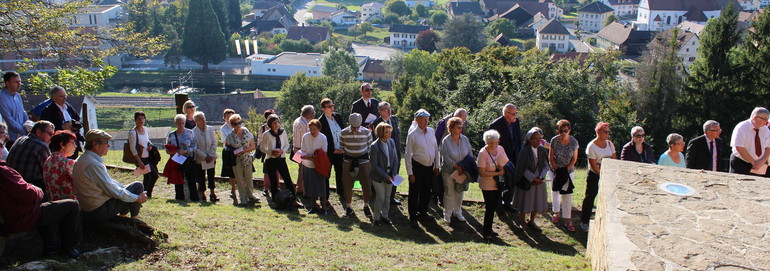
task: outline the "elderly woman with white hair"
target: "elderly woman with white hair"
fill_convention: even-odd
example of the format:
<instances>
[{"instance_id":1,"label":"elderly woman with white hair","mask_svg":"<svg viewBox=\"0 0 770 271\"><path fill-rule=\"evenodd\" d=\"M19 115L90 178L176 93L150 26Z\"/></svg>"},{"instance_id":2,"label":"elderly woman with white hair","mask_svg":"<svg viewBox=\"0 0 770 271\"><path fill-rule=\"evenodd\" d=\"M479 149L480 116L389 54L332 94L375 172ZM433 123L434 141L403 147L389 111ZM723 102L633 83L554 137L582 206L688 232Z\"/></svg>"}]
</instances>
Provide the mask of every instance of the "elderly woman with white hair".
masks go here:
<instances>
[{"instance_id":1,"label":"elderly woman with white hair","mask_svg":"<svg viewBox=\"0 0 770 271\"><path fill-rule=\"evenodd\" d=\"M195 136L192 130L185 128L186 116L182 114L179 114L174 117L175 130L170 132L167 136L166 144L177 146L176 155L187 157L187 158L181 168L190 193L190 200L194 202L199 202L199 197L196 180L197 173L194 169L194 154L197 147L197 144ZM185 201L184 184L175 184L175 199ZM166 152L173 155L175 153L166 149Z\"/></svg>"},{"instance_id":2,"label":"elderly woman with white hair","mask_svg":"<svg viewBox=\"0 0 770 271\"><path fill-rule=\"evenodd\" d=\"M530 184L529 189L522 189L518 185L514 192L514 203L519 213L521 225L525 224L525 217L528 212L530 217L526 224L534 230L541 231L540 227L534 221L538 212L544 212L547 208L547 190L544 181L549 168L549 162L548 151L541 144L542 135L539 128L534 127L527 132L525 139L525 143L521 150L517 159L517 163L513 181L516 183L523 182L527 182Z\"/></svg>"},{"instance_id":3,"label":"elderly woman with white hair","mask_svg":"<svg viewBox=\"0 0 770 271\"><path fill-rule=\"evenodd\" d=\"M631 129L631 140L623 146L620 160L631 161L645 163L655 163L653 151L651 145L645 142L645 133L644 129L640 126L636 126Z\"/></svg>"},{"instance_id":4,"label":"elderly woman with white hair","mask_svg":"<svg viewBox=\"0 0 770 271\"><path fill-rule=\"evenodd\" d=\"M483 139L486 144L480 151L477 158L477 165L479 169L479 186L482 191L485 203L485 211L482 234L484 238L489 239L498 235L492 229L495 211L499 206L501 202L501 194L497 185L496 178L504 178L504 167L509 160L503 147L499 145L500 137L500 133L495 130L488 130L483 135Z\"/></svg>"},{"instance_id":5,"label":"elderly woman with white hair","mask_svg":"<svg viewBox=\"0 0 770 271\"><path fill-rule=\"evenodd\" d=\"M667 136L666 140L669 145L669 149L664 153L660 157L658 163L660 165L672 166L676 167L685 168L686 166L685 156L683 155L685 144L684 140L682 136L676 133L672 133Z\"/></svg>"}]
</instances>

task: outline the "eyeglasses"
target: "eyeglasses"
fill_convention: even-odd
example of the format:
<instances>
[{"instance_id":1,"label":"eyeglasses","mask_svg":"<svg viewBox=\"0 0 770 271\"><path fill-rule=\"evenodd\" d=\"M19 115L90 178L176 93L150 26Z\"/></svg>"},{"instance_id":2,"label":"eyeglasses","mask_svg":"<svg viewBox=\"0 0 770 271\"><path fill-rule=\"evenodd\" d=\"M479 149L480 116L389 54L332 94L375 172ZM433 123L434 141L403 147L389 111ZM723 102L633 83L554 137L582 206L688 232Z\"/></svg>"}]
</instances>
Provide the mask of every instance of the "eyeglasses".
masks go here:
<instances>
[{"instance_id":1,"label":"eyeglasses","mask_svg":"<svg viewBox=\"0 0 770 271\"><path fill-rule=\"evenodd\" d=\"M43 131L46 133L50 136L53 136L54 133L51 131Z\"/></svg>"},{"instance_id":2,"label":"eyeglasses","mask_svg":"<svg viewBox=\"0 0 770 271\"><path fill-rule=\"evenodd\" d=\"M336 106L334 104L330 104L325 107L327 108L333 108Z\"/></svg>"},{"instance_id":3,"label":"eyeglasses","mask_svg":"<svg viewBox=\"0 0 770 271\"><path fill-rule=\"evenodd\" d=\"M637 134L633 136L636 138L643 138L647 135L643 134Z\"/></svg>"},{"instance_id":4,"label":"eyeglasses","mask_svg":"<svg viewBox=\"0 0 770 271\"><path fill-rule=\"evenodd\" d=\"M610 130L600 130L599 133L606 133L606 134L610 133Z\"/></svg>"},{"instance_id":5,"label":"eyeglasses","mask_svg":"<svg viewBox=\"0 0 770 271\"><path fill-rule=\"evenodd\" d=\"M758 118L763 120L767 122L768 120L768 118L763 117L759 116L755 116Z\"/></svg>"},{"instance_id":6,"label":"eyeglasses","mask_svg":"<svg viewBox=\"0 0 770 271\"><path fill-rule=\"evenodd\" d=\"M230 124L233 126L239 126L244 124L244 121L238 121L240 122L232 123Z\"/></svg>"},{"instance_id":7,"label":"eyeglasses","mask_svg":"<svg viewBox=\"0 0 770 271\"><path fill-rule=\"evenodd\" d=\"M371 92L371 89L369 88L365 88L367 89L363 89L362 91L367 92Z\"/></svg>"},{"instance_id":8,"label":"eyeglasses","mask_svg":"<svg viewBox=\"0 0 770 271\"><path fill-rule=\"evenodd\" d=\"M194 106L188 106L185 108L196 108L196 106L192 105Z\"/></svg>"},{"instance_id":9,"label":"eyeglasses","mask_svg":"<svg viewBox=\"0 0 770 271\"><path fill-rule=\"evenodd\" d=\"M710 132L722 132L722 130L720 129L716 130L707 130Z\"/></svg>"},{"instance_id":10,"label":"eyeglasses","mask_svg":"<svg viewBox=\"0 0 770 271\"><path fill-rule=\"evenodd\" d=\"M568 133L571 131L569 129L565 129L563 130L559 130L559 133Z\"/></svg>"}]
</instances>

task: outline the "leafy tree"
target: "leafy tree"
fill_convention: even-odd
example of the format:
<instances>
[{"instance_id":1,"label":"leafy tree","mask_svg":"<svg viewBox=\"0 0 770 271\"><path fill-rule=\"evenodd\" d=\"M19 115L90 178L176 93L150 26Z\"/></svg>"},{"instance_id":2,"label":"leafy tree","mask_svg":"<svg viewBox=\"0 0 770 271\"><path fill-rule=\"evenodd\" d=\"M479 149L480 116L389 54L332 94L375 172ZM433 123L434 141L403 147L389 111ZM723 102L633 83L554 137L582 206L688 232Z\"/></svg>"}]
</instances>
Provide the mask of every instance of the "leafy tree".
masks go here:
<instances>
[{"instance_id":1,"label":"leafy tree","mask_svg":"<svg viewBox=\"0 0 770 271\"><path fill-rule=\"evenodd\" d=\"M318 108L322 98L330 98L337 106L337 112L343 115L343 119L347 119L349 107L360 96L351 94L357 91L358 87L360 86L358 82L352 81L346 82L338 80L330 76L325 75L318 77L308 77L303 73L297 73L284 82L281 88L281 94L276 102L276 109L279 114L291 116L299 115L300 108L304 105L310 104ZM317 108L316 113L320 116L321 110ZM286 125L285 129L291 130L290 125Z\"/></svg>"},{"instance_id":2,"label":"leafy tree","mask_svg":"<svg viewBox=\"0 0 770 271\"><path fill-rule=\"evenodd\" d=\"M749 92L754 93L757 97L756 104L768 104L768 100L770 89L770 77L766 76L770 73L770 15L766 12L761 12L756 21L752 22L753 31L749 31L745 40L739 47L736 64L738 65L737 70L740 71L740 78L741 85L745 86Z\"/></svg>"},{"instance_id":3,"label":"leafy tree","mask_svg":"<svg viewBox=\"0 0 770 271\"><path fill-rule=\"evenodd\" d=\"M184 31L184 27L185 17L180 11L176 4L170 4L165 10L163 14L164 19L168 22L165 23L173 26L176 32L180 37Z\"/></svg>"},{"instance_id":4,"label":"leafy tree","mask_svg":"<svg viewBox=\"0 0 770 271\"><path fill-rule=\"evenodd\" d=\"M69 67L73 65L91 65L98 66L100 60L107 56L116 55L119 51L141 57L156 55L167 47L162 42L162 37L154 37L148 34L148 29L137 32L133 30L137 27L131 24L120 24L115 27L105 29L99 32L89 31L88 27L71 27L72 18L87 11L88 1L65 1L60 4L52 4L48 1L16 0L0 1L0 18L3 18L0 29L0 55L15 53L18 58L41 59L58 59L61 67ZM106 46L93 46L97 44Z\"/></svg>"},{"instance_id":5,"label":"leafy tree","mask_svg":"<svg viewBox=\"0 0 770 271\"><path fill-rule=\"evenodd\" d=\"M442 26L446 23L449 18L446 12L442 11L437 11L431 15L430 22L435 26Z\"/></svg>"},{"instance_id":6,"label":"leafy tree","mask_svg":"<svg viewBox=\"0 0 770 271\"><path fill-rule=\"evenodd\" d=\"M436 45L440 40L439 36L434 31L430 30L420 31L416 39L416 42L419 49L429 52L434 52L436 49Z\"/></svg>"},{"instance_id":7,"label":"leafy tree","mask_svg":"<svg viewBox=\"0 0 770 271\"><path fill-rule=\"evenodd\" d=\"M183 39L183 50L184 54L196 63L203 65L203 70L207 72L209 63L217 64L225 60L227 52L226 41L215 12L209 0L190 0L188 15L185 25L185 29Z\"/></svg>"},{"instance_id":8,"label":"leafy tree","mask_svg":"<svg viewBox=\"0 0 770 271\"><path fill-rule=\"evenodd\" d=\"M348 35L350 35L354 37L354 38L359 36L359 35L363 34L363 31L361 30L359 25L352 25L354 26L350 26L347 30L348 30Z\"/></svg>"},{"instance_id":9,"label":"leafy tree","mask_svg":"<svg viewBox=\"0 0 770 271\"><path fill-rule=\"evenodd\" d=\"M313 51L313 45L306 39L302 39L298 41L287 39L283 39L279 45L280 49L284 51L291 52L305 53Z\"/></svg>"},{"instance_id":10,"label":"leafy tree","mask_svg":"<svg viewBox=\"0 0 770 271\"><path fill-rule=\"evenodd\" d=\"M660 112L676 112L678 105L677 99L681 93L684 83L677 71L681 66L681 62L678 57L679 46L677 42L679 33L678 28L673 28L673 31L660 34L648 47L637 68L637 75L638 89L635 96L633 105L637 112L637 116L645 123L645 131L652 136L648 143L653 144L658 154L669 148L664 139L668 133L674 131L672 122L673 118Z\"/></svg>"},{"instance_id":11,"label":"leafy tree","mask_svg":"<svg viewBox=\"0 0 770 271\"><path fill-rule=\"evenodd\" d=\"M524 50L528 50L532 49L536 47L536 43L535 39L528 39L524 41L522 45L523 49Z\"/></svg>"},{"instance_id":12,"label":"leafy tree","mask_svg":"<svg viewBox=\"0 0 770 271\"><path fill-rule=\"evenodd\" d=\"M227 14L229 30L229 33L239 32L241 28L241 24L242 14L240 8L240 2L237 0L227 0Z\"/></svg>"},{"instance_id":13,"label":"leafy tree","mask_svg":"<svg viewBox=\"0 0 770 271\"><path fill-rule=\"evenodd\" d=\"M382 20L383 23L388 24L401 24L402 22L401 18L396 14L390 13L386 13L388 14L384 14L384 16Z\"/></svg>"},{"instance_id":14,"label":"leafy tree","mask_svg":"<svg viewBox=\"0 0 770 271\"><path fill-rule=\"evenodd\" d=\"M80 95L89 95L104 89L104 80L111 78L118 70L113 66L104 66L97 62L96 65L100 69L90 70L80 67L76 67L71 69L57 68L55 73L38 73L26 80L27 87L33 92L38 93L46 93L54 86L61 86L65 88L69 95L77 96ZM25 68L20 69L25 71Z\"/></svg>"},{"instance_id":15,"label":"leafy tree","mask_svg":"<svg viewBox=\"0 0 770 271\"><path fill-rule=\"evenodd\" d=\"M514 22L508 19L504 18L499 18L486 25L488 26L484 29L489 37L495 37L502 33L505 37L510 38L514 37L516 33L516 30Z\"/></svg>"},{"instance_id":16,"label":"leafy tree","mask_svg":"<svg viewBox=\"0 0 770 271\"><path fill-rule=\"evenodd\" d=\"M399 16L406 16L411 14L411 11L407 4L403 1L399 0L389 0L385 3L384 7L384 11L387 13L391 13L395 14Z\"/></svg>"},{"instance_id":17,"label":"leafy tree","mask_svg":"<svg viewBox=\"0 0 770 271\"><path fill-rule=\"evenodd\" d=\"M396 78L402 75L416 76L420 76L424 78L430 78L436 70L438 66L438 63L434 54L421 50L414 49L407 53L398 53L392 56L389 60L385 60L383 64L386 70Z\"/></svg>"},{"instance_id":18,"label":"leafy tree","mask_svg":"<svg viewBox=\"0 0 770 271\"><path fill-rule=\"evenodd\" d=\"M164 25L164 34L169 45L169 47L164 54L164 64L168 66L175 65L179 67L183 56L182 51L182 41L177 33L172 26L167 24L168 25Z\"/></svg>"},{"instance_id":19,"label":"leafy tree","mask_svg":"<svg viewBox=\"0 0 770 271\"><path fill-rule=\"evenodd\" d=\"M691 125L685 125L688 131L698 131L697 127L706 120L711 119L717 120L725 127L733 127L741 118L733 118L725 119L725 116L731 116L740 115L734 108L750 110L754 107L755 96L744 88L737 79L739 73L734 63L734 57L731 53L739 41L742 33L737 27L737 14L731 2L719 17L710 19L701 33L700 45L695 62L690 68L691 73L687 80L688 86L681 97L681 110L678 116L687 121ZM743 116L748 116L749 112L743 112Z\"/></svg>"},{"instance_id":20,"label":"leafy tree","mask_svg":"<svg viewBox=\"0 0 770 271\"><path fill-rule=\"evenodd\" d=\"M364 22L360 24L359 25L359 30L363 32L364 37L366 37L366 34L369 32L374 31L374 29L372 23L368 22Z\"/></svg>"},{"instance_id":21,"label":"leafy tree","mask_svg":"<svg viewBox=\"0 0 770 271\"><path fill-rule=\"evenodd\" d=\"M604 22L603 27L605 27L613 22L615 22L619 20L619 19L614 13L612 14L606 18Z\"/></svg>"},{"instance_id":22,"label":"leafy tree","mask_svg":"<svg viewBox=\"0 0 770 271\"><path fill-rule=\"evenodd\" d=\"M464 15L452 18L444 24L444 30L439 47L449 49L447 48L464 47L469 49L473 52L477 52L484 48L485 44L479 36L483 28L482 24L473 17L468 14L464 14Z\"/></svg>"},{"instance_id":23,"label":"leafy tree","mask_svg":"<svg viewBox=\"0 0 770 271\"><path fill-rule=\"evenodd\" d=\"M358 73L358 67L354 56L350 53L340 48L331 51L323 57L322 66L322 74L343 81L350 81L357 77Z\"/></svg>"},{"instance_id":24,"label":"leafy tree","mask_svg":"<svg viewBox=\"0 0 770 271\"><path fill-rule=\"evenodd\" d=\"M413 15L420 18L425 18L429 16L429 9L420 3L418 3L414 8Z\"/></svg>"}]
</instances>

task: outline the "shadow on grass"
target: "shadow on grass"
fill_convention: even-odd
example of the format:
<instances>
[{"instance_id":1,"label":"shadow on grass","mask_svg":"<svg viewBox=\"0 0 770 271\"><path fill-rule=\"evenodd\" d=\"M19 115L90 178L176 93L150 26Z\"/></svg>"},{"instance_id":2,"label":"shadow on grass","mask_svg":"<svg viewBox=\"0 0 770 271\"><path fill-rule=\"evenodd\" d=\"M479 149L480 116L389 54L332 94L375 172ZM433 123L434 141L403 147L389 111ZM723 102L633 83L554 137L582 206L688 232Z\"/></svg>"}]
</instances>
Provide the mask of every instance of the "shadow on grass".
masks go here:
<instances>
[{"instance_id":1,"label":"shadow on grass","mask_svg":"<svg viewBox=\"0 0 770 271\"><path fill-rule=\"evenodd\" d=\"M525 225L520 228L518 213L509 213L502 211L498 211L497 214L500 220L511 229L512 233L529 246L536 249L547 252L555 253L568 256L578 255L579 253L574 247L564 243L555 241L541 232L533 230Z\"/></svg>"}]
</instances>

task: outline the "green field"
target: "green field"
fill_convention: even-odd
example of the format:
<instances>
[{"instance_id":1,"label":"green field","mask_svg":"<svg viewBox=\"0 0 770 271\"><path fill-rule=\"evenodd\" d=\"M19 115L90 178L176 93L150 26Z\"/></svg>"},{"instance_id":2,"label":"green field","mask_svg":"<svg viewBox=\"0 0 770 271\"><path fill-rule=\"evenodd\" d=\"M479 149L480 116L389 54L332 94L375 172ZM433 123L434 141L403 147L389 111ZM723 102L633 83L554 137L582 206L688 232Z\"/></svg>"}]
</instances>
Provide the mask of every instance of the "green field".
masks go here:
<instances>
[{"instance_id":1,"label":"green field","mask_svg":"<svg viewBox=\"0 0 770 271\"><path fill-rule=\"evenodd\" d=\"M370 270L378 269L399 270L429 270L442 269L465 270L590 270L589 262L585 257L586 234L582 232L571 233L551 223L547 217L539 216L537 222L543 229L542 233L519 228L514 216L500 212L496 218L494 228L501 236L488 242L480 237L483 204L473 204L464 206L468 222L433 220L422 221L418 229L410 228L406 217L407 207L391 208L390 217L394 222L393 226L374 226L369 223L360 208L362 203L357 195L353 204L356 215L350 218L340 217L343 210L333 193L331 201L334 209L329 215L319 216L302 211L281 211L270 208L264 201L255 208L233 207L227 198L227 184L219 184L221 202L214 204L173 201L173 188L161 179L155 189L154 198L144 204L139 217L160 231L168 234L168 239L155 249L149 248L57 265L57 269L71 270L100 269L129 270ZM112 176L124 184L138 179L129 173L111 171ZM85 235L85 244L95 246L90 235ZM119 245L106 240L101 240L100 246Z\"/></svg>"},{"instance_id":2,"label":"green field","mask_svg":"<svg viewBox=\"0 0 770 271\"><path fill-rule=\"evenodd\" d=\"M172 108L156 107L110 107L96 106L96 113L98 117L98 124L100 129L108 131L117 130L127 130L135 126L133 119L134 112L139 111L143 111L146 116L146 126L151 127L172 127L173 123L173 119L176 114L176 110Z\"/></svg>"},{"instance_id":3,"label":"green field","mask_svg":"<svg viewBox=\"0 0 770 271\"><path fill-rule=\"evenodd\" d=\"M334 31L334 33L342 37L347 40L369 44L376 45L382 44L384 42L384 38L389 36L388 28L382 28L374 27L374 31L368 32L366 33L366 37L363 35L356 36L356 37L349 35L347 29L339 29Z\"/></svg>"}]
</instances>

